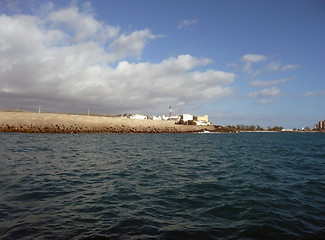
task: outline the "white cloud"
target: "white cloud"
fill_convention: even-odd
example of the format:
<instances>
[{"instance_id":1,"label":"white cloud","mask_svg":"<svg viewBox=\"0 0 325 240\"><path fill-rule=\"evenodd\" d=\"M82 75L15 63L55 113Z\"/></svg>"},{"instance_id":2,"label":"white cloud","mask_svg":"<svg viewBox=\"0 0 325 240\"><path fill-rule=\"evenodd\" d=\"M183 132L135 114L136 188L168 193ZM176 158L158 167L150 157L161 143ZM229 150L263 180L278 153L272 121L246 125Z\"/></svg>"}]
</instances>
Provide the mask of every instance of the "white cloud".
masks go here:
<instances>
[{"instance_id":1,"label":"white cloud","mask_svg":"<svg viewBox=\"0 0 325 240\"><path fill-rule=\"evenodd\" d=\"M252 78L256 77L257 76L261 73L261 70L253 70L252 66L252 62L248 62L244 65L243 70L246 74L247 74Z\"/></svg>"},{"instance_id":2,"label":"white cloud","mask_svg":"<svg viewBox=\"0 0 325 240\"><path fill-rule=\"evenodd\" d=\"M187 19L183 20L180 20L178 23L178 24L177 28L180 29L188 27L197 23L198 23L198 19Z\"/></svg>"},{"instance_id":3,"label":"white cloud","mask_svg":"<svg viewBox=\"0 0 325 240\"><path fill-rule=\"evenodd\" d=\"M195 58L187 54L183 55L181 55L176 58L170 58L166 60L165 60L161 63L164 67L166 69L170 72L177 74L179 72L187 71L199 66L204 66L212 62L212 60L207 58Z\"/></svg>"},{"instance_id":4,"label":"white cloud","mask_svg":"<svg viewBox=\"0 0 325 240\"><path fill-rule=\"evenodd\" d=\"M267 70L272 72L279 71L285 71L293 69L297 69L299 66L297 65L289 64L282 66L281 66L280 62L272 62L268 64L266 68Z\"/></svg>"},{"instance_id":5,"label":"white cloud","mask_svg":"<svg viewBox=\"0 0 325 240\"><path fill-rule=\"evenodd\" d=\"M284 79L274 80L270 80L266 81L260 80L256 80L252 82L251 83L252 86L261 87L265 87L277 85L283 83L284 83L290 80L289 78L282 78Z\"/></svg>"},{"instance_id":6,"label":"white cloud","mask_svg":"<svg viewBox=\"0 0 325 240\"><path fill-rule=\"evenodd\" d=\"M263 99L259 101L254 102L257 104L262 105L267 104L273 102L273 100L271 99Z\"/></svg>"},{"instance_id":7,"label":"white cloud","mask_svg":"<svg viewBox=\"0 0 325 240\"><path fill-rule=\"evenodd\" d=\"M11 11L16 12L20 12L21 10L19 6L20 0L6 0L5 3L2 4L9 9ZM1 7L1 2L0 5Z\"/></svg>"},{"instance_id":8,"label":"white cloud","mask_svg":"<svg viewBox=\"0 0 325 240\"><path fill-rule=\"evenodd\" d=\"M238 64L234 62L232 63L228 63L227 62L226 67L231 67L235 68L239 65Z\"/></svg>"},{"instance_id":9,"label":"white cloud","mask_svg":"<svg viewBox=\"0 0 325 240\"><path fill-rule=\"evenodd\" d=\"M78 42L84 40L88 38L94 38L98 37L105 41L112 38L117 37L119 32L119 27L115 27L103 24L95 19L92 14L85 12L84 13L80 12L77 6L72 6L72 7L64 9L57 11L49 12L47 20L50 22L56 27L60 26L61 27L66 28L74 33L73 40Z\"/></svg>"},{"instance_id":10,"label":"white cloud","mask_svg":"<svg viewBox=\"0 0 325 240\"><path fill-rule=\"evenodd\" d=\"M35 4L35 7L33 4L31 7L32 10L36 15L45 16L51 12L54 8L54 3L52 2L45 2L44 0L44 2L40 4L40 3Z\"/></svg>"},{"instance_id":11,"label":"white cloud","mask_svg":"<svg viewBox=\"0 0 325 240\"><path fill-rule=\"evenodd\" d=\"M313 91L307 92L301 95L304 97L325 97L325 90L322 90L318 91Z\"/></svg>"},{"instance_id":12,"label":"white cloud","mask_svg":"<svg viewBox=\"0 0 325 240\"><path fill-rule=\"evenodd\" d=\"M280 68L280 62L276 62L272 61L274 62L269 63L266 68L267 68L268 71L278 71Z\"/></svg>"},{"instance_id":13,"label":"white cloud","mask_svg":"<svg viewBox=\"0 0 325 240\"><path fill-rule=\"evenodd\" d=\"M253 73L252 72L252 64L249 62L247 62L244 66L243 71L249 74Z\"/></svg>"},{"instance_id":14,"label":"white cloud","mask_svg":"<svg viewBox=\"0 0 325 240\"><path fill-rule=\"evenodd\" d=\"M58 11L52 10L46 19L35 16L20 15L12 16L0 15L0 107L25 108L29 109L42 103L44 110L57 111L79 111L90 108L109 113L134 112L138 111L142 112L161 113L170 103L181 106L200 103L225 97L233 94L233 90L228 86L237 78L235 74L211 69L198 71L198 67L205 66L213 61L207 58L197 58L187 54L162 60L158 63L125 61L124 57L141 57L142 52L149 40L157 38L149 29L135 31L128 34L119 35L119 27L112 27L96 20L93 15L79 11L78 7L72 7ZM107 36L104 41L100 36L106 31ZM111 62L121 58L120 62ZM105 47L111 42L110 47Z\"/></svg>"},{"instance_id":15,"label":"white cloud","mask_svg":"<svg viewBox=\"0 0 325 240\"><path fill-rule=\"evenodd\" d=\"M189 70L201 65L205 60L197 59L188 55L182 55L177 58L169 58L157 64L143 63L132 64L125 61L119 63L117 67L111 74L111 78L120 80L117 82L122 82L126 81L127 83L124 87L128 90L127 92L143 97L148 94L147 103L155 102L155 99L167 98L173 100L173 102L193 102L200 101L204 99L215 98L226 96L232 93L229 88L223 86L232 83L236 75L234 74L211 70L204 72L189 72Z\"/></svg>"},{"instance_id":16,"label":"white cloud","mask_svg":"<svg viewBox=\"0 0 325 240\"><path fill-rule=\"evenodd\" d=\"M149 29L145 29L140 31L135 31L128 35L123 34L120 36L110 44L109 49L110 49L115 52L114 54L114 58L116 59L120 59L129 56L135 57L139 57L142 53L143 50L145 46L148 42L149 40L153 40L160 36L152 34L150 30Z\"/></svg>"},{"instance_id":17,"label":"white cloud","mask_svg":"<svg viewBox=\"0 0 325 240\"><path fill-rule=\"evenodd\" d=\"M267 88L254 92L248 94L249 97L253 98L257 98L262 97L260 98L269 97L276 97L280 95L281 94L281 90L275 87L271 87L273 88Z\"/></svg>"},{"instance_id":18,"label":"white cloud","mask_svg":"<svg viewBox=\"0 0 325 240\"><path fill-rule=\"evenodd\" d=\"M289 64L284 66L280 69L283 71L294 69L296 69L300 67L297 65Z\"/></svg>"},{"instance_id":19,"label":"white cloud","mask_svg":"<svg viewBox=\"0 0 325 240\"><path fill-rule=\"evenodd\" d=\"M255 63L261 62L266 60L267 58L266 56L255 54L247 54L243 56L241 60L243 62L245 62L243 69L244 72L250 75L251 78L255 77L260 74L261 71L259 70L255 70L255 72L252 68L252 64Z\"/></svg>"},{"instance_id":20,"label":"white cloud","mask_svg":"<svg viewBox=\"0 0 325 240\"><path fill-rule=\"evenodd\" d=\"M243 56L241 60L242 61L244 62L255 63L259 62L264 61L268 58L267 57L263 55L253 54L247 54Z\"/></svg>"}]
</instances>

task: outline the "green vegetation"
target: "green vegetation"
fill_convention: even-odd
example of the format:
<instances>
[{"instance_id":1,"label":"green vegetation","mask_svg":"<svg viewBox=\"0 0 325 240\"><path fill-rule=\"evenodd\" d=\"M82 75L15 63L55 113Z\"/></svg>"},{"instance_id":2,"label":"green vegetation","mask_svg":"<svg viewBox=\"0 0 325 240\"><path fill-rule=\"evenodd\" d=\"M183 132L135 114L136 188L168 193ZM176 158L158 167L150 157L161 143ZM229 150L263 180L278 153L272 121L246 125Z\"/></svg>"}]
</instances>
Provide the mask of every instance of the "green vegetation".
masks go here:
<instances>
[{"instance_id":1,"label":"green vegetation","mask_svg":"<svg viewBox=\"0 0 325 240\"><path fill-rule=\"evenodd\" d=\"M265 131L265 129L258 125L257 126L253 125L247 126L249 125L237 125L236 128L239 131Z\"/></svg>"},{"instance_id":2,"label":"green vegetation","mask_svg":"<svg viewBox=\"0 0 325 240\"><path fill-rule=\"evenodd\" d=\"M304 131L311 131L311 130L307 125L304 129Z\"/></svg>"},{"instance_id":3,"label":"green vegetation","mask_svg":"<svg viewBox=\"0 0 325 240\"><path fill-rule=\"evenodd\" d=\"M180 119L177 124L184 124L184 120L182 119Z\"/></svg>"},{"instance_id":4,"label":"green vegetation","mask_svg":"<svg viewBox=\"0 0 325 240\"><path fill-rule=\"evenodd\" d=\"M216 126L216 131L219 132L233 132L250 131L274 131L278 132L282 131L283 127L275 126L273 128L269 126L267 129L265 129L262 127L258 125L257 126L253 125L238 125L236 126L230 125L223 127L219 125Z\"/></svg>"},{"instance_id":5,"label":"green vegetation","mask_svg":"<svg viewBox=\"0 0 325 240\"><path fill-rule=\"evenodd\" d=\"M29 112L21 109L20 109L0 109L0 111L5 112Z\"/></svg>"},{"instance_id":6,"label":"green vegetation","mask_svg":"<svg viewBox=\"0 0 325 240\"><path fill-rule=\"evenodd\" d=\"M189 120L185 122L184 125L197 125L195 121L193 120Z\"/></svg>"}]
</instances>

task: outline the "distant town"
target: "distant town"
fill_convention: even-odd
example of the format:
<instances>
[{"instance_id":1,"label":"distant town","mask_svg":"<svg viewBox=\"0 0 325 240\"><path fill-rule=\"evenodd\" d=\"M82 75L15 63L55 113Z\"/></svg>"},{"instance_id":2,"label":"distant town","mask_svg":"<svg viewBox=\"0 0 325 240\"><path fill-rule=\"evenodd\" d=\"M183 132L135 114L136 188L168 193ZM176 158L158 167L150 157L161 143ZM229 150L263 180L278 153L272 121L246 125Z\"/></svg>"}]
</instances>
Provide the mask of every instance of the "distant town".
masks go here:
<instances>
[{"instance_id":1,"label":"distant town","mask_svg":"<svg viewBox=\"0 0 325 240\"><path fill-rule=\"evenodd\" d=\"M325 132L325 120L323 121L319 121L319 123L318 124L314 124L314 129L312 130L316 131Z\"/></svg>"},{"instance_id":2,"label":"distant town","mask_svg":"<svg viewBox=\"0 0 325 240\"><path fill-rule=\"evenodd\" d=\"M286 132L325 132L325 121L319 121L319 123L314 125L313 129L307 126L299 129L295 128L285 128L278 126L264 128L258 125L257 126L253 125L246 125L240 124L235 126L233 125L222 126L220 125L216 125L216 130L224 131L229 132L252 131L263 131ZM200 116L195 116L191 114L172 115L171 106L170 108L170 115L168 116L164 115L160 116L147 116L139 114L129 115L131 114L125 114L121 116L125 118L136 119L162 120L160 121L173 121L177 124L190 125L199 125L204 126L215 125L208 120L208 115Z\"/></svg>"},{"instance_id":3,"label":"distant town","mask_svg":"<svg viewBox=\"0 0 325 240\"><path fill-rule=\"evenodd\" d=\"M128 114L124 114L123 116L124 118L137 119L145 119L161 121L174 121L176 125L177 124L190 125L196 125L205 126L212 125L212 124L208 119L208 115L200 116L195 116L190 114L172 115L168 116L164 115L160 116L147 116L139 114L130 115Z\"/></svg>"},{"instance_id":4,"label":"distant town","mask_svg":"<svg viewBox=\"0 0 325 240\"><path fill-rule=\"evenodd\" d=\"M155 116L147 116L139 114L132 115L126 114L123 115L123 117L133 119L145 119L161 121L161 120L166 121L173 121L176 123L174 124L192 125L207 126L212 124L208 119L208 115L205 115L201 117L195 116L191 114L172 115L172 107L170 104L169 109L169 116L164 115L160 116L159 115Z\"/></svg>"},{"instance_id":5,"label":"distant town","mask_svg":"<svg viewBox=\"0 0 325 240\"><path fill-rule=\"evenodd\" d=\"M169 116L164 115L160 116L148 116L137 114L132 115L130 114L125 114L121 116L125 118L136 119L145 119L156 120L169 121L173 121L177 124L190 125L199 125L203 126L214 125L208 120L208 115L201 116L195 116L191 114L172 115L172 108L173 107L169 106ZM252 131L263 131L286 132L300 132L325 131L325 120L323 121L319 121L319 123L314 125L314 129L311 129L307 126L300 129L292 128L288 129L278 126L264 128L258 125L257 126L253 125L244 125L242 124L234 126L235 125L230 125L226 126L216 125L216 130L228 132Z\"/></svg>"}]
</instances>

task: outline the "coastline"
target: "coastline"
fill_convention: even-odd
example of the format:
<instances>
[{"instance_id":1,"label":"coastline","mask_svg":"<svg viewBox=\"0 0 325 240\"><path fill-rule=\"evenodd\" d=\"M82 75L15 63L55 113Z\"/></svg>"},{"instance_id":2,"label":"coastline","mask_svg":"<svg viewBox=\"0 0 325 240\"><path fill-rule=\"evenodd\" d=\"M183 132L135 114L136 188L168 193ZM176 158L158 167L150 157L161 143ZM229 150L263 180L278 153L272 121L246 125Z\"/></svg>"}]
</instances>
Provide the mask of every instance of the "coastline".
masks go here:
<instances>
[{"instance_id":1,"label":"coastline","mask_svg":"<svg viewBox=\"0 0 325 240\"><path fill-rule=\"evenodd\" d=\"M52 113L18 112L8 112L0 111L0 132L13 132L36 133L187 133L209 131L213 131L216 126L206 126L176 125L174 121L144 120L131 119L118 117L102 116L74 115L70 114Z\"/></svg>"}]
</instances>

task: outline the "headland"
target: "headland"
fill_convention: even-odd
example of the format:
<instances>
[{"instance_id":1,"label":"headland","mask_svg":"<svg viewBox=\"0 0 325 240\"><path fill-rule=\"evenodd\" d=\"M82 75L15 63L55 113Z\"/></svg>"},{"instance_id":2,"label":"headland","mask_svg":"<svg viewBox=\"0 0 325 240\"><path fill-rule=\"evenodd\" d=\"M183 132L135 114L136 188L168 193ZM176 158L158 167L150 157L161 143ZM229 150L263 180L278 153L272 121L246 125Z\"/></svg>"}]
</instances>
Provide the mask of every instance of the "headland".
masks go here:
<instances>
[{"instance_id":1,"label":"headland","mask_svg":"<svg viewBox=\"0 0 325 240\"><path fill-rule=\"evenodd\" d=\"M172 121L158 121L146 119L133 119L120 117L83 115L56 113L46 113L24 112L12 112L0 111L0 132L14 132L37 133L187 133L209 131L213 131L216 126L179 125Z\"/></svg>"}]
</instances>

